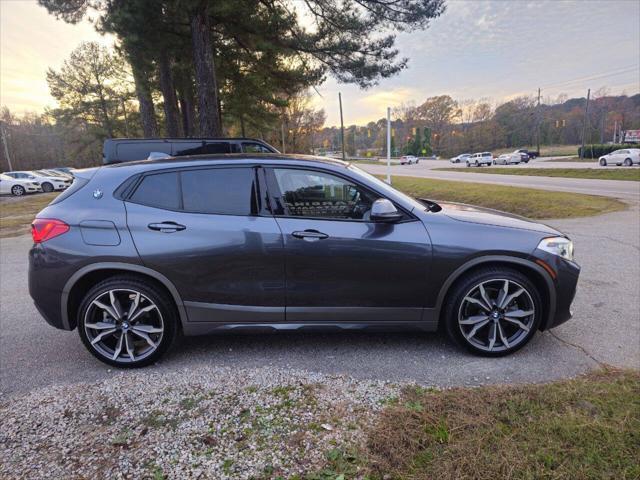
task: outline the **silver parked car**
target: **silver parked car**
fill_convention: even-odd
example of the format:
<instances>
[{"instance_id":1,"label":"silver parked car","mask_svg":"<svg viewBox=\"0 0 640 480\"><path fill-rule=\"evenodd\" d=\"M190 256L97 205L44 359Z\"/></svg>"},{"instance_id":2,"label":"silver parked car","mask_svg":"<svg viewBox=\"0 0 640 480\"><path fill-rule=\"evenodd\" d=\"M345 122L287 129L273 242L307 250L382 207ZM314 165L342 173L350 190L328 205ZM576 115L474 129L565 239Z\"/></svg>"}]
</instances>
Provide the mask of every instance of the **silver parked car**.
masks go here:
<instances>
[{"instance_id":1,"label":"silver parked car","mask_svg":"<svg viewBox=\"0 0 640 480\"><path fill-rule=\"evenodd\" d=\"M494 165L501 164L501 165L520 164L522 160L520 153L506 153L508 154L503 154L496 158L493 162Z\"/></svg>"},{"instance_id":2,"label":"silver parked car","mask_svg":"<svg viewBox=\"0 0 640 480\"><path fill-rule=\"evenodd\" d=\"M629 149L621 149L612 152L599 158L599 166L605 166L613 164L619 166L623 165L626 166L631 166L634 164L640 164L640 149L634 148Z\"/></svg>"},{"instance_id":3,"label":"silver parked car","mask_svg":"<svg viewBox=\"0 0 640 480\"><path fill-rule=\"evenodd\" d=\"M450 159L450 162L453 163L465 163L471 156L471 154L465 153L466 154L461 154L457 156Z\"/></svg>"}]
</instances>

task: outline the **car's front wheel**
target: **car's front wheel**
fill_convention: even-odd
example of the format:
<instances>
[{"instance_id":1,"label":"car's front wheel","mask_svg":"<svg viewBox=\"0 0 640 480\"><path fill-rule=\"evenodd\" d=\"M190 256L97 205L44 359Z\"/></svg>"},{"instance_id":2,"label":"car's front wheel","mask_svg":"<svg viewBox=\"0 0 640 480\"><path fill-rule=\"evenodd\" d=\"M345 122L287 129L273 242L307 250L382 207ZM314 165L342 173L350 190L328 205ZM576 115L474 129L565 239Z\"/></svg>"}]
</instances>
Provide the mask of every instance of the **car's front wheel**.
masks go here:
<instances>
[{"instance_id":1,"label":"car's front wheel","mask_svg":"<svg viewBox=\"0 0 640 480\"><path fill-rule=\"evenodd\" d=\"M538 328L541 318L541 302L540 295L534 284L523 274L515 270L499 267L489 267L474 272L456 285L451 293L445 306L445 324L447 332L451 339L473 353L486 356L501 356L509 354L523 347L533 336Z\"/></svg>"},{"instance_id":2,"label":"car's front wheel","mask_svg":"<svg viewBox=\"0 0 640 480\"><path fill-rule=\"evenodd\" d=\"M42 189L45 193L49 193L53 191L54 189L53 185L51 183L47 182L46 182L41 185Z\"/></svg>"},{"instance_id":3,"label":"car's front wheel","mask_svg":"<svg viewBox=\"0 0 640 480\"><path fill-rule=\"evenodd\" d=\"M97 284L85 295L78 312L78 330L85 347L98 359L110 365L126 368L146 366L158 360L172 344L177 332L177 315L175 306L154 286L134 276L115 276Z\"/></svg>"},{"instance_id":4,"label":"car's front wheel","mask_svg":"<svg viewBox=\"0 0 640 480\"><path fill-rule=\"evenodd\" d=\"M634 164L633 163L631 159L629 158L628 158L624 160L624 165L630 167Z\"/></svg>"},{"instance_id":5,"label":"car's front wheel","mask_svg":"<svg viewBox=\"0 0 640 480\"><path fill-rule=\"evenodd\" d=\"M603 158L602 157L599 161L599 165L603 167L606 167L607 165L607 160Z\"/></svg>"}]
</instances>

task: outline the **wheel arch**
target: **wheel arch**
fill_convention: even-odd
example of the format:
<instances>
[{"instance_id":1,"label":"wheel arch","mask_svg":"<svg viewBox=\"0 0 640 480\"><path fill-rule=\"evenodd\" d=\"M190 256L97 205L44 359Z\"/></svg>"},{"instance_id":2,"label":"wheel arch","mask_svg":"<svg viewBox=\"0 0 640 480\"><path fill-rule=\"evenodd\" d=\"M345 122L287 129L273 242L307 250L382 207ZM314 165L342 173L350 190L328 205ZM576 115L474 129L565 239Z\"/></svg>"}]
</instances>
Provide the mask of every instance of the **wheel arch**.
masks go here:
<instances>
[{"instance_id":1,"label":"wheel arch","mask_svg":"<svg viewBox=\"0 0 640 480\"><path fill-rule=\"evenodd\" d=\"M543 308L543 316L540 325L540 330L545 330L547 325L551 322L555 314L556 306L556 292L552 281L548 274L543 268L532 261L526 259L504 255L494 255L475 258L467 262L451 273L439 291L436 303L436 308L438 323L442 325L444 311L443 306L454 285L466 274L484 267L493 266L502 266L514 269L526 275L534 284L538 290L542 298Z\"/></svg>"},{"instance_id":2,"label":"wheel arch","mask_svg":"<svg viewBox=\"0 0 640 480\"><path fill-rule=\"evenodd\" d=\"M174 284L162 274L146 267L140 265L117 262L103 262L86 266L74 273L64 286L61 298L61 315L64 328L70 331L76 327L76 322L73 312L77 311L84 295L89 288L97 283L110 277L120 274L133 274L150 282L168 294L175 305L179 315L180 323L184 324L188 319L182 299Z\"/></svg>"}]
</instances>

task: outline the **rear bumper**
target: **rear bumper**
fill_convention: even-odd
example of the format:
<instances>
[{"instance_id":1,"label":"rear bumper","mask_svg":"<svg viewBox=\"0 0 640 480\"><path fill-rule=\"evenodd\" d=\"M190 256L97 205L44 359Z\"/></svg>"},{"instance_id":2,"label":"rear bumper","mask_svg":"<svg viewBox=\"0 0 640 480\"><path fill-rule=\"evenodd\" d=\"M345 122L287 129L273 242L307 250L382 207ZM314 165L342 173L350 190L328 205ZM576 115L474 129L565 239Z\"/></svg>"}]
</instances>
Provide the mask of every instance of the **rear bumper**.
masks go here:
<instances>
[{"instance_id":1,"label":"rear bumper","mask_svg":"<svg viewBox=\"0 0 640 480\"><path fill-rule=\"evenodd\" d=\"M46 255L44 248L41 244L34 244L29 253L29 261L28 282L29 292L38 311L50 326L60 329L71 330L63 324L61 313L61 291L67 276L63 274L58 266L55 258L51 258Z\"/></svg>"}]
</instances>

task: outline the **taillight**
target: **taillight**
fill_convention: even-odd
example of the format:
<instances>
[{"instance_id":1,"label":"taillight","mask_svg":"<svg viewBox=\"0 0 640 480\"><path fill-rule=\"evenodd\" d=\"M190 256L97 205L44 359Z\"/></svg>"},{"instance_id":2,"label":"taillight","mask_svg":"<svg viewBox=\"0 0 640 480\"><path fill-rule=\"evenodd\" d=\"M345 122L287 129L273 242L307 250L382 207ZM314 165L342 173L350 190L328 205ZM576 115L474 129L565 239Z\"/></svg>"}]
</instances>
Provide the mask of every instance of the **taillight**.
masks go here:
<instances>
[{"instance_id":1,"label":"taillight","mask_svg":"<svg viewBox=\"0 0 640 480\"><path fill-rule=\"evenodd\" d=\"M33 221L31 231L34 243L41 243L67 232L71 228L66 223L60 220L54 219L37 218Z\"/></svg>"}]
</instances>

